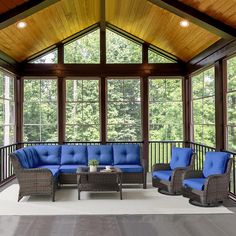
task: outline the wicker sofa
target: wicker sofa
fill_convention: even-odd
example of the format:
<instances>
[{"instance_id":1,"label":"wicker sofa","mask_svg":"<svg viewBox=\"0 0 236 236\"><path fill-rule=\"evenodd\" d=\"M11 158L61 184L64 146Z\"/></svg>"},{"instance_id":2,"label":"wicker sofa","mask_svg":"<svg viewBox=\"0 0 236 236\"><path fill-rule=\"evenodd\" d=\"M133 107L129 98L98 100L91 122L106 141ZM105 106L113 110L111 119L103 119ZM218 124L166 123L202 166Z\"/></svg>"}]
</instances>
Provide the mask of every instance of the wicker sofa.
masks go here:
<instances>
[{"instance_id":1,"label":"wicker sofa","mask_svg":"<svg viewBox=\"0 0 236 236\"><path fill-rule=\"evenodd\" d=\"M33 146L20 149L9 155L13 165L14 171L18 180L20 188L19 190L18 201L24 196L33 195L51 195L54 202L55 198L55 190L58 184L76 184L77 182L76 170L80 167L84 167L88 165L88 161L92 159L97 159L99 162L99 167L105 167L106 165L110 165L122 169L122 182L125 184L143 184L143 188L146 188L146 173L144 161L142 158L140 145L136 144L118 144L116 145L45 145Z\"/></svg>"}]
</instances>

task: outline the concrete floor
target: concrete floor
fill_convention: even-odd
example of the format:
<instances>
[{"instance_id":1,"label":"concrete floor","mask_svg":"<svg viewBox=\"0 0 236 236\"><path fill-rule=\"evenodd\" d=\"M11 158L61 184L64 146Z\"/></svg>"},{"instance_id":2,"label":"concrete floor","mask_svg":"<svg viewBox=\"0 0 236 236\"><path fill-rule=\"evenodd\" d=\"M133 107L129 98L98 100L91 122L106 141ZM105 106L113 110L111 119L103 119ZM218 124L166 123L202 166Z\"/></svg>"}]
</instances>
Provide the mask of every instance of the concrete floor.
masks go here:
<instances>
[{"instance_id":1,"label":"concrete floor","mask_svg":"<svg viewBox=\"0 0 236 236\"><path fill-rule=\"evenodd\" d=\"M110 215L102 216L51 216L0 216L0 236L69 236L73 235L86 236L134 236L185 236L189 235L194 236L236 236L236 213L232 214L223 214L185 215L126 215L108 216ZM235 213L236 203L231 200L229 200L223 204Z\"/></svg>"}]
</instances>

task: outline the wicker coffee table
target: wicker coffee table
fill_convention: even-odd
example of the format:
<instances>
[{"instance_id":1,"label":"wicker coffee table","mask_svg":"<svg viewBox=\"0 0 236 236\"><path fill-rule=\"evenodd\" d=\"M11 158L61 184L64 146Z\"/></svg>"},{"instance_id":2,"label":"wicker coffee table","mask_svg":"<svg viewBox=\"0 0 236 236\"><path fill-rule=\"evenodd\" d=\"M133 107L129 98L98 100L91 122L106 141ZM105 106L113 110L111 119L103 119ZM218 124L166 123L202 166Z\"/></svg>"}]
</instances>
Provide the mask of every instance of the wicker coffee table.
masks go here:
<instances>
[{"instance_id":1,"label":"wicker coffee table","mask_svg":"<svg viewBox=\"0 0 236 236\"><path fill-rule=\"evenodd\" d=\"M80 200L80 192L83 191L113 191L120 192L120 198L122 201L122 172L120 169L116 168L112 168L112 171L103 171L106 169L102 168L98 168L97 172L90 172L88 167L83 167L85 168L78 168L77 170L77 174L78 194L78 200Z\"/></svg>"}]
</instances>

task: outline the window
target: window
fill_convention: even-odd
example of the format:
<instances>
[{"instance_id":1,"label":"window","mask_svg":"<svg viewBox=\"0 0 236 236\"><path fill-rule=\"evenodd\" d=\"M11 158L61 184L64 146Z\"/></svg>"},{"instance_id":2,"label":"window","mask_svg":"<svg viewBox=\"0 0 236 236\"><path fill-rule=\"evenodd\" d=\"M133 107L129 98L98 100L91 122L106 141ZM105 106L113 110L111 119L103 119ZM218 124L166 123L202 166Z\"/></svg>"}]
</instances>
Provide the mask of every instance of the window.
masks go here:
<instances>
[{"instance_id":1,"label":"window","mask_svg":"<svg viewBox=\"0 0 236 236\"><path fill-rule=\"evenodd\" d=\"M108 78L107 81L108 90L107 99L107 137L108 141L141 141L141 114L140 91L140 78L115 78Z\"/></svg>"},{"instance_id":2,"label":"window","mask_svg":"<svg viewBox=\"0 0 236 236\"><path fill-rule=\"evenodd\" d=\"M40 56L30 61L30 63L37 64L46 64L46 63L50 64L54 64L58 63L58 53L57 49L55 50L54 50L50 52Z\"/></svg>"},{"instance_id":3,"label":"window","mask_svg":"<svg viewBox=\"0 0 236 236\"><path fill-rule=\"evenodd\" d=\"M94 31L72 42L70 42L64 46L64 63L71 63L92 64L96 64L100 63L100 30L98 29Z\"/></svg>"},{"instance_id":4,"label":"window","mask_svg":"<svg viewBox=\"0 0 236 236\"><path fill-rule=\"evenodd\" d=\"M79 141L83 142L88 141L100 141L100 129L99 96L99 78L69 78L71 79L66 81L66 141Z\"/></svg>"},{"instance_id":5,"label":"window","mask_svg":"<svg viewBox=\"0 0 236 236\"><path fill-rule=\"evenodd\" d=\"M57 116L57 79L52 79L39 77L39 78L31 78L24 77L24 102L23 106L24 132L24 141L29 142L33 141L37 142L43 142L58 141Z\"/></svg>"},{"instance_id":6,"label":"window","mask_svg":"<svg viewBox=\"0 0 236 236\"><path fill-rule=\"evenodd\" d=\"M150 77L149 84L149 140L183 140L183 113L182 90L182 82L181 78L160 78Z\"/></svg>"},{"instance_id":7,"label":"window","mask_svg":"<svg viewBox=\"0 0 236 236\"><path fill-rule=\"evenodd\" d=\"M153 50L149 49L148 52L148 62L151 63L176 63L176 61L169 59L169 58L162 55L157 52L156 52Z\"/></svg>"},{"instance_id":8,"label":"window","mask_svg":"<svg viewBox=\"0 0 236 236\"><path fill-rule=\"evenodd\" d=\"M236 151L236 55L232 58L227 60L227 148L232 151Z\"/></svg>"},{"instance_id":9,"label":"window","mask_svg":"<svg viewBox=\"0 0 236 236\"><path fill-rule=\"evenodd\" d=\"M215 76L214 67L206 70L202 72L193 76L192 79L192 96L193 118L193 133L195 142L200 143L211 146L215 146L215 84L214 80Z\"/></svg>"},{"instance_id":10,"label":"window","mask_svg":"<svg viewBox=\"0 0 236 236\"><path fill-rule=\"evenodd\" d=\"M115 64L116 63L125 63L129 64L134 63L142 63L142 45L134 42L113 32L109 30L106 30L106 59L107 63Z\"/></svg>"},{"instance_id":11,"label":"window","mask_svg":"<svg viewBox=\"0 0 236 236\"><path fill-rule=\"evenodd\" d=\"M15 142L15 111L14 90L14 76L2 70L0 70L0 145L7 145L11 144Z\"/></svg>"}]
</instances>

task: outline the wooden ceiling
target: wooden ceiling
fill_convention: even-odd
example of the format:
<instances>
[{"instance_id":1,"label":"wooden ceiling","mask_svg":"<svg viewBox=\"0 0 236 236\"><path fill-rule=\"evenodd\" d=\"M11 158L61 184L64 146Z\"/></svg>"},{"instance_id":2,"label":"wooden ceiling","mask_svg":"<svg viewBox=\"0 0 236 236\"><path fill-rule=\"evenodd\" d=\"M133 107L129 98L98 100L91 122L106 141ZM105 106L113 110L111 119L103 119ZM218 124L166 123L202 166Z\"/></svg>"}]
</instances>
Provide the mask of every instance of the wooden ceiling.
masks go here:
<instances>
[{"instance_id":1,"label":"wooden ceiling","mask_svg":"<svg viewBox=\"0 0 236 236\"><path fill-rule=\"evenodd\" d=\"M24 3L30 1L28 0L1 0L0 3L0 14L1 14L10 10Z\"/></svg>"},{"instance_id":2,"label":"wooden ceiling","mask_svg":"<svg viewBox=\"0 0 236 236\"><path fill-rule=\"evenodd\" d=\"M107 21L132 34L142 39L147 42L152 44L178 57L184 61L187 61L208 47L219 39L217 36L193 24L192 24L187 28L180 27L179 22L183 19L146 1L140 0L119 0L121 1L111 0L107 2L107 6L106 11Z\"/></svg>"},{"instance_id":3,"label":"wooden ceiling","mask_svg":"<svg viewBox=\"0 0 236 236\"><path fill-rule=\"evenodd\" d=\"M192 23L188 28L182 28L178 25L182 18L153 4L146 0L106 0L106 16L105 20L109 23L127 32L176 56L186 62L220 39L220 37ZM101 18L100 13L101 0L60 0L60 1L24 19L28 26L23 29L18 29L14 23L0 31L0 51L4 52L19 62L24 60L37 53L94 24L99 22ZM188 0L180 0L185 3L220 20L224 21L228 24L235 27L236 23L235 8L236 10L235 0L196 0L192 1ZM20 4L28 0L1 0L0 2L5 4L9 9Z\"/></svg>"},{"instance_id":4,"label":"wooden ceiling","mask_svg":"<svg viewBox=\"0 0 236 236\"><path fill-rule=\"evenodd\" d=\"M235 28L236 28L236 0L187 0L179 0L185 4L190 6L212 17L229 25Z\"/></svg>"},{"instance_id":5,"label":"wooden ceiling","mask_svg":"<svg viewBox=\"0 0 236 236\"><path fill-rule=\"evenodd\" d=\"M50 46L55 44L68 37L98 22L100 18L100 0L62 0L24 19L27 24L27 27L23 29L18 29L15 24L1 30L0 33L0 50L1 50L13 58L18 61L22 61L34 54Z\"/></svg>"}]
</instances>

